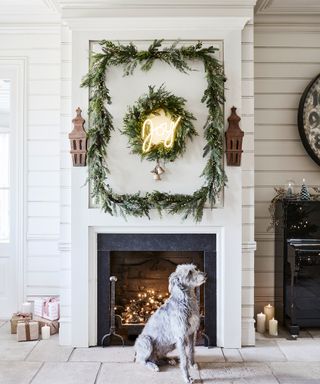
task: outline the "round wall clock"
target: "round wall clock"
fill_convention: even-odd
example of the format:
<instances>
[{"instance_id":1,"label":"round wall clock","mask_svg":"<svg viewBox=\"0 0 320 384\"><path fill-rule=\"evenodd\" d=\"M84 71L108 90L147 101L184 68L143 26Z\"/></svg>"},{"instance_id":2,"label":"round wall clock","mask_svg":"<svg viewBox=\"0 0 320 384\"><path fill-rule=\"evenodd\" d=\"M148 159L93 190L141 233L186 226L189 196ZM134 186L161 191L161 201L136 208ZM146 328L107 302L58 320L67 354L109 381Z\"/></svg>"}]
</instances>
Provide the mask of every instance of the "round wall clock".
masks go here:
<instances>
[{"instance_id":1,"label":"round wall clock","mask_svg":"<svg viewBox=\"0 0 320 384\"><path fill-rule=\"evenodd\" d=\"M299 132L303 145L310 156L320 167L320 73L307 87L303 93L299 103L298 116L298 124Z\"/></svg>"}]
</instances>

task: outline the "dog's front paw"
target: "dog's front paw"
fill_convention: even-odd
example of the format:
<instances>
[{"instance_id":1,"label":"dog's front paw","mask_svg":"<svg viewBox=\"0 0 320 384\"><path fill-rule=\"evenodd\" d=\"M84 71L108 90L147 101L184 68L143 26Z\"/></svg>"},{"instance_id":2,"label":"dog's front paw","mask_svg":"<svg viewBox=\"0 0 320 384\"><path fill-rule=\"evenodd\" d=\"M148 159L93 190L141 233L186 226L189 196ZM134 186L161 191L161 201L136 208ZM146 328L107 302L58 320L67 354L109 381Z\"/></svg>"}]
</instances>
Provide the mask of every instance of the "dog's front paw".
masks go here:
<instances>
[{"instance_id":1,"label":"dog's front paw","mask_svg":"<svg viewBox=\"0 0 320 384\"><path fill-rule=\"evenodd\" d=\"M192 363L191 365L190 363L190 368L193 369L198 370L199 367L197 363Z\"/></svg>"},{"instance_id":2,"label":"dog's front paw","mask_svg":"<svg viewBox=\"0 0 320 384\"><path fill-rule=\"evenodd\" d=\"M156 364L152 362L147 362L146 365L147 367L155 372L159 372L160 370L160 369L157 364Z\"/></svg>"},{"instance_id":3,"label":"dog's front paw","mask_svg":"<svg viewBox=\"0 0 320 384\"><path fill-rule=\"evenodd\" d=\"M168 360L168 364L172 366L176 366L177 364L177 360L173 358Z\"/></svg>"},{"instance_id":4,"label":"dog's front paw","mask_svg":"<svg viewBox=\"0 0 320 384\"><path fill-rule=\"evenodd\" d=\"M187 377L185 381L186 383L187 384L193 384L194 383L194 379L193 378L189 376L190 377Z\"/></svg>"}]
</instances>

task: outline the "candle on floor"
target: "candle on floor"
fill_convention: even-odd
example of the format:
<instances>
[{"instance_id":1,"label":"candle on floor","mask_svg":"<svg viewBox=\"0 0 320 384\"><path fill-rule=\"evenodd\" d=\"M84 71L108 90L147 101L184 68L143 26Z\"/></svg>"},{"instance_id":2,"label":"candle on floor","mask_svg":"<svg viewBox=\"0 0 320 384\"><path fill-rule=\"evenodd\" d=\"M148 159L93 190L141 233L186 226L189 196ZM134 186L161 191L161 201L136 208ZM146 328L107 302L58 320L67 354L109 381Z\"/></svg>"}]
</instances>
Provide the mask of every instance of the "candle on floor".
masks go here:
<instances>
[{"instance_id":1,"label":"candle on floor","mask_svg":"<svg viewBox=\"0 0 320 384\"><path fill-rule=\"evenodd\" d=\"M271 320L275 315L275 311L273 306L269 304L264 307L264 313L266 316L266 329L270 328L269 327L269 320Z\"/></svg>"},{"instance_id":2,"label":"candle on floor","mask_svg":"<svg viewBox=\"0 0 320 384\"><path fill-rule=\"evenodd\" d=\"M261 312L262 313L257 314L257 332L262 333L264 333L266 329L266 316L265 314Z\"/></svg>"},{"instance_id":3,"label":"candle on floor","mask_svg":"<svg viewBox=\"0 0 320 384\"><path fill-rule=\"evenodd\" d=\"M43 340L51 338L50 337L50 327L46 325L41 328L41 332L42 338Z\"/></svg>"},{"instance_id":4,"label":"candle on floor","mask_svg":"<svg viewBox=\"0 0 320 384\"><path fill-rule=\"evenodd\" d=\"M29 313L33 312L31 310L31 304L32 306L31 302L25 302L23 303L22 304L22 308L21 306L22 313Z\"/></svg>"},{"instance_id":5,"label":"candle on floor","mask_svg":"<svg viewBox=\"0 0 320 384\"><path fill-rule=\"evenodd\" d=\"M269 320L269 334L272 336L278 336L278 321L273 318Z\"/></svg>"}]
</instances>

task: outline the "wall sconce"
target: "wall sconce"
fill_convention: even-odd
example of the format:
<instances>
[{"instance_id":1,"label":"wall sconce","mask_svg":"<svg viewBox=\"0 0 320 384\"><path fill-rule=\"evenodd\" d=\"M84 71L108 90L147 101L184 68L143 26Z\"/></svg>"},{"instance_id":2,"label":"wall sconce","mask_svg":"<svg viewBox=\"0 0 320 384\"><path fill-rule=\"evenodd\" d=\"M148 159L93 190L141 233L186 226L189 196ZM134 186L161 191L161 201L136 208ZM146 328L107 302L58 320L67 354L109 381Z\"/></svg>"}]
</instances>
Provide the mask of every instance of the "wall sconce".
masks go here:
<instances>
[{"instance_id":1,"label":"wall sconce","mask_svg":"<svg viewBox=\"0 0 320 384\"><path fill-rule=\"evenodd\" d=\"M81 115L82 110L78 107L76 110L77 115L72 121L74 127L72 131L69 135L70 144L71 148L70 152L72 157L73 166L86 166L87 152L87 135L84 126L85 121Z\"/></svg>"},{"instance_id":2,"label":"wall sconce","mask_svg":"<svg viewBox=\"0 0 320 384\"><path fill-rule=\"evenodd\" d=\"M240 128L239 123L241 119L236 112L236 108L232 106L231 110L231 114L228 119L229 125L227 130L225 134L226 142L226 149L227 165L232 166L239 166L241 165L242 145L244 133Z\"/></svg>"}]
</instances>

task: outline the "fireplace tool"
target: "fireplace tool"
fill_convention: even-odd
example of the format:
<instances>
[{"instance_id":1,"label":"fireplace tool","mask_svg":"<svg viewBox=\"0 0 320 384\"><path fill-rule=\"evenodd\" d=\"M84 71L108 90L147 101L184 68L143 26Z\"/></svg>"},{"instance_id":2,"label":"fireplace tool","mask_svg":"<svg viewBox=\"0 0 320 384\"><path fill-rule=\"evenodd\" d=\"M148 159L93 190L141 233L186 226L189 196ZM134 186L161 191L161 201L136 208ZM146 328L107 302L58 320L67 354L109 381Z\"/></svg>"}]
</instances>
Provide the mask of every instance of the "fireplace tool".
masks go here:
<instances>
[{"instance_id":1,"label":"fireplace tool","mask_svg":"<svg viewBox=\"0 0 320 384\"><path fill-rule=\"evenodd\" d=\"M200 335L207 341L208 349L210 345L210 339L208 335L203 331L200 331ZM200 287L197 287L196 290L196 297L199 308L200 308ZM201 315L200 316L201 318Z\"/></svg>"},{"instance_id":2,"label":"fireplace tool","mask_svg":"<svg viewBox=\"0 0 320 384\"><path fill-rule=\"evenodd\" d=\"M122 336L116 333L115 316L115 285L117 280L117 276L111 276L110 279L111 290L110 301L110 328L109 333L103 336L101 340L101 344L103 348L104 346L104 342L107 338L112 336L113 335L121 340L123 348L124 346L124 340Z\"/></svg>"}]
</instances>

